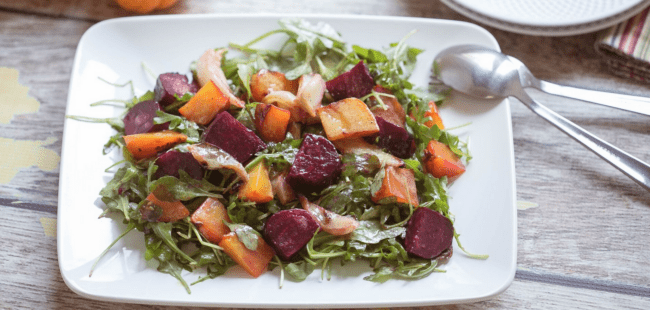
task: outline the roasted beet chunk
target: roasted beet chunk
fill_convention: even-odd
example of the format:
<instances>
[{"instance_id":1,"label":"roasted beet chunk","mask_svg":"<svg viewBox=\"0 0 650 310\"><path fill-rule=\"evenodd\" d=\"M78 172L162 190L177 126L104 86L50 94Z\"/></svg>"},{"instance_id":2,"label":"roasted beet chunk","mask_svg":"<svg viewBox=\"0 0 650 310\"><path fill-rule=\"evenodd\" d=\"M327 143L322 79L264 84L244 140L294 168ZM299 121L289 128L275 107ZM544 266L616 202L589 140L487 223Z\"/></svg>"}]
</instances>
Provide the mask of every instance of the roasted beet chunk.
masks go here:
<instances>
[{"instance_id":1,"label":"roasted beet chunk","mask_svg":"<svg viewBox=\"0 0 650 310\"><path fill-rule=\"evenodd\" d=\"M177 177L175 178L180 178L179 170L182 170L189 174L189 176L200 181L203 177L204 171L202 167L194 158L191 153L188 153L172 150L161 155L156 161L158 168L154 176L156 179L167 175Z\"/></svg>"},{"instance_id":2,"label":"roasted beet chunk","mask_svg":"<svg viewBox=\"0 0 650 310\"><path fill-rule=\"evenodd\" d=\"M350 70L327 82L326 85L327 90L336 101L351 97L360 98L370 93L375 84L373 79L367 67L363 61L361 61Z\"/></svg>"},{"instance_id":3,"label":"roasted beet chunk","mask_svg":"<svg viewBox=\"0 0 650 310\"><path fill-rule=\"evenodd\" d=\"M154 125L153 119L156 117L156 111L160 111L160 105L154 101L149 100L140 102L131 108L125 116L123 120L126 135L145 133L164 130L168 128L168 123Z\"/></svg>"},{"instance_id":4,"label":"roasted beet chunk","mask_svg":"<svg viewBox=\"0 0 650 310\"><path fill-rule=\"evenodd\" d=\"M174 95L181 97L187 92L194 93L196 92L196 87L189 83L187 76L177 73L163 73L157 78L156 85L154 89L154 100L162 106L166 106L174 102L176 99Z\"/></svg>"},{"instance_id":5,"label":"roasted beet chunk","mask_svg":"<svg viewBox=\"0 0 650 310\"><path fill-rule=\"evenodd\" d=\"M364 138L370 143L376 143L381 148L393 155L400 158L410 158L415 152L416 147L414 137L405 129L385 120L381 117L375 116L380 131L376 134Z\"/></svg>"},{"instance_id":6,"label":"roasted beet chunk","mask_svg":"<svg viewBox=\"0 0 650 310\"><path fill-rule=\"evenodd\" d=\"M265 237L275 249L277 254L284 260L288 260L308 243L318 229L319 225L306 210L300 209L289 209L280 211L272 215L267 221L264 228Z\"/></svg>"},{"instance_id":7,"label":"roasted beet chunk","mask_svg":"<svg viewBox=\"0 0 650 310\"><path fill-rule=\"evenodd\" d=\"M334 145L324 137L311 134L307 134L304 139L300 148L295 157L295 159L287 177L288 182L294 190L305 194L309 194L315 192L319 192L326 187L334 183L338 178L342 170L342 163Z\"/></svg>"},{"instance_id":8,"label":"roasted beet chunk","mask_svg":"<svg viewBox=\"0 0 650 310\"><path fill-rule=\"evenodd\" d=\"M451 247L453 236L453 227L451 221L440 213L424 207L418 207L414 212L408 224L404 241L404 246L407 252L416 256L427 259L432 259Z\"/></svg>"},{"instance_id":9,"label":"roasted beet chunk","mask_svg":"<svg viewBox=\"0 0 650 310\"><path fill-rule=\"evenodd\" d=\"M226 111L218 113L203 135L203 141L218 147L228 153L240 162L243 163L250 159L256 153L266 148L266 144L252 131L247 128Z\"/></svg>"}]
</instances>

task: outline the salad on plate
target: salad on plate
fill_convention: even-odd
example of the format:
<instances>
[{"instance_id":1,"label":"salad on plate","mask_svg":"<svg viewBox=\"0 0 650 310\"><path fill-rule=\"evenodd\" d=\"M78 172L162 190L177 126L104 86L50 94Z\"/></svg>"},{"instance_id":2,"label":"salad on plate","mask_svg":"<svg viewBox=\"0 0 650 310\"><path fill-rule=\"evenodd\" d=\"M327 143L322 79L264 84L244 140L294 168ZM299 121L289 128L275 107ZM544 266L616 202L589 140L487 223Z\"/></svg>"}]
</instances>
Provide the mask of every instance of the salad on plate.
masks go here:
<instances>
[{"instance_id":1,"label":"salad on plate","mask_svg":"<svg viewBox=\"0 0 650 310\"><path fill-rule=\"evenodd\" d=\"M105 251L134 229L143 234L146 248L144 259L158 261L158 270L176 277L190 293L189 286L225 274L231 267L240 266L253 278L277 267L283 280L302 281L319 268L322 278L328 278L334 265L365 261L373 272L365 280L383 282L392 278L419 279L444 270L441 266L451 258L454 238L463 252L448 204L447 187L463 174L470 157L467 145L445 127L437 109L447 95L444 89L418 90L408 80L422 50L406 45L410 34L381 51L345 43L339 33L326 23L312 24L302 19L280 20L280 27L246 43L208 49L191 64L187 73L170 72L154 75L156 82L150 91L126 101L121 117L98 120L109 124L118 132L105 144L105 154L117 146L125 159L108 168L115 175L99 193L107 213L118 213L128 227ZM256 48L256 43L271 37L282 37L284 41L276 50ZM204 270L191 284L181 276L182 271ZM481 260L488 256L465 253ZM70 117L81 120L98 121L82 117Z\"/></svg>"}]
</instances>

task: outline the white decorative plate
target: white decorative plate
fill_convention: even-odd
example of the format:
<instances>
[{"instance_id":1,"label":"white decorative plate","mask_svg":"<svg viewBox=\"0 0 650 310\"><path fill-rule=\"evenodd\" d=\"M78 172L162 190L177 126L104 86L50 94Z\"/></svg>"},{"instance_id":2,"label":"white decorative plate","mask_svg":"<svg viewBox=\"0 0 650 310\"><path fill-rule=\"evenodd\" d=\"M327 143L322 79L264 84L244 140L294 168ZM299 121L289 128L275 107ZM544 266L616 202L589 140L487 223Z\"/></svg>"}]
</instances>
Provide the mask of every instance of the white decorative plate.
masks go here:
<instances>
[{"instance_id":1,"label":"white decorative plate","mask_svg":"<svg viewBox=\"0 0 650 310\"><path fill-rule=\"evenodd\" d=\"M103 157L102 146L114 132L108 125L87 123L66 119L65 124L61 165L58 213L58 258L63 279L74 292L92 299L140 303L230 307L323 308L414 306L467 302L487 299L504 291L513 280L516 268L517 222L513 145L509 104L507 100L484 102L456 95L440 111L448 127L469 124L455 132L465 138L470 136L473 158L466 173L450 188L450 207L456 218L456 226L464 246L472 252L491 255L488 260L470 259L456 247L449 263L443 266L447 273L437 273L418 281L393 280L380 284L362 280L371 270L364 262L333 269L332 280L322 280L318 271L300 283L285 281L283 288L279 288L279 269L268 272L254 280L238 267L232 268L226 275L191 286L192 293L188 294L174 277L156 271L156 264L143 260L144 246L143 235L135 230L118 242L100 262L92 277L88 276L92 264L100 254L124 229L124 225L108 218L97 219L104 209L97 192L113 177L104 170L122 157L115 152ZM79 43L73 67L66 114L103 118L120 115L122 109L110 106L89 107L91 103L101 100L125 97L128 92L100 80L116 83L131 81L138 96L155 85L141 66L143 62L154 72L188 72L190 63L198 58L206 49L225 46L230 42L245 43L263 33L277 28L279 18L302 16L267 15L168 15L114 19L98 23L86 32ZM429 19L385 17L312 15L303 17L312 22L325 21L339 31L347 42L377 49L398 41L413 29L419 30L407 41L410 45L427 50L418 58L420 65L411 77L414 84L425 87L429 82L430 70L435 55L444 48L458 44L477 44L499 50L496 40L485 30L470 23ZM194 282L200 275L183 271L186 282ZM276 47L280 40L270 40L267 47Z\"/></svg>"},{"instance_id":2,"label":"white decorative plate","mask_svg":"<svg viewBox=\"0 0 650 310\"><path fill-rule=\"evenodd\" d=\"M477 21L496 28L521 34L549 36L563 36L574 35L592 32L603 29L624 21L637 14L650 5L650 0L545 0L541 1L531 0L440 0L445 4L460 13Z\"/></svg>"}]
</instances>

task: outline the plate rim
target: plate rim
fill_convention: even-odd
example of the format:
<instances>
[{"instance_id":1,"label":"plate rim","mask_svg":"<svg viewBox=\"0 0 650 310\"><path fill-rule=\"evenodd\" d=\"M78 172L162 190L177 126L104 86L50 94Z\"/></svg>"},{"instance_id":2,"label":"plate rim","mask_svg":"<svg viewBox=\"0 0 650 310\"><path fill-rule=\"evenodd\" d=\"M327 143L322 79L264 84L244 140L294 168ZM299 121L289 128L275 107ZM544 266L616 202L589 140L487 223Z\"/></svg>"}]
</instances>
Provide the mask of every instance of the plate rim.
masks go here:
<instances>
[{"instance_id":1,"label":"plate rim","mask_svg":"<svg viewBox=\"0 0 650 310\"><path fill-rule=\"evenodd\" d=\"M454 0L442 0L440 1L458 13L475 21L498 29L511 32L525 35L544 36L568 36L579 35L598 31L613 26L626 20L634 16L642 11L650 5L650 0L642 0L628 9L608 17L586 22L568 23L556 26L519 23L502 19L482 13L464 5Z\"/></svg>"},{"instance_id":2,"label":"plate rim","mask_svg":"<svg viewBox=\"0 0 650 310\"><path fill-rule=\"evenodd\" d=\"M77 282L69 278L62 265L63 238L61 238L62 225L57 226L57 256L59 263L59 268L65 284L73 291L83 297L96 300L116 302L126 302L157 305L180 305L203 306L279 308L285 307L310 308L322 308L346 306L353 307L404 306L433 305L476 302L489 299L504 292L513 282L517 267L517 232L516 191L514 159L514 146L512 138L512 122L509 102L506 98L503 102L507 113L507 129L511 138L509 142L509 156L512 163L510 181L512 189L512 200L514 205L510 209L514 222L512 226L513 243L512 245L513 253L510 264L511 268L504 283L485 295L462 299L445 299L433 301L426 299L411 301L369 303L361 301L356 303L307 304L299 302L291 302L264 304L242 302L238 303L208 303L181 301L172 302L133 298L115 297L104 295L96 295L88 292ZM122 17L105 20L95 24L88 28L81 38L76 50L72 68L65 112L68 116L68 110L71 104L71 96L75 88L75 79L79 78L76 73L81 61L81 54L84 50L87 39L97 29L107 26L113 23L164 20L211 19L244 19L258 17L274 18L279 19L288 17L312 19L339 19L346 20L357 19L381 21L418 21L422 22L464 26L482 33L491 40L496 49L500 49L497 41L489 31L473 23L462 21L416 17L340 14L280 14L272 13L250 14L243 13L237 14L216 14L184 15L155 15ZM61 157L59 193L65 193L67 182L62 176L69 174L63 159L68 150L62 148ZM57 219L65 218L63 200L60 195L58 202ZM66 121L64 123L62 145L66 145L66 138L69 134Z\"/></svg>"}]
</instances>

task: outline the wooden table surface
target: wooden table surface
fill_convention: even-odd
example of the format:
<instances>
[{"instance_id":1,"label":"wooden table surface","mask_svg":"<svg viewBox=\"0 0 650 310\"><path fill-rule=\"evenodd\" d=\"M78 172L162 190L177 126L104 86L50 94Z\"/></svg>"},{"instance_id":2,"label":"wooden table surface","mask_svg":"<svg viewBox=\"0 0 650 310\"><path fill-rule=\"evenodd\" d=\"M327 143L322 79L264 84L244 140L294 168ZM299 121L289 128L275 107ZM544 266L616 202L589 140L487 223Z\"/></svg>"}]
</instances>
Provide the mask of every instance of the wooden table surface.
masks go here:
<instances>
[{"instance_id":1,"label":"wooden table surface","mask_svg":"<svg viewBox=\"0 0 650 310\"><path fill-rule=\"evenodd\" d=\"M515 279L509 289L490 300L471 304L417 308L422 309L484 309L489 308L574 309L650 309L650 194L618 171L513 100L512 105L518 210L518 267ZM160 306L134 305L94 301L78 296L65 285L59 272L55 234L59 171L64 114L72 65L79 39L88 28L100 20L133 15L120 9L112 0L0 0L0 237L0 309L164 309ZM538 37L515 34L486 27L497 39L503 51L522 60L538 78L562 84L639 95L650 96L650 86L611 75L593 46L598 37L596 33L567 37ZM158 14L246 13L265 12L352 14L405 16L469 21L436 0L338 0L332 1L186 0ZM647 117L534 92L535 98L579 125L646 162L650 162L650 123Z\"/></svg>"}]
</instances>

